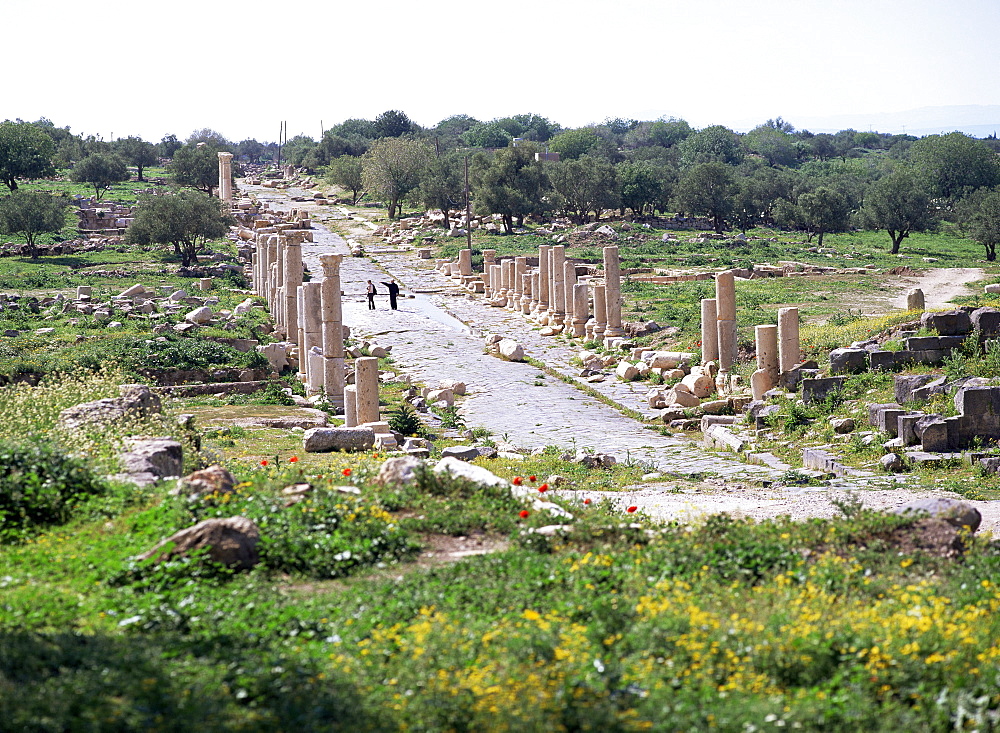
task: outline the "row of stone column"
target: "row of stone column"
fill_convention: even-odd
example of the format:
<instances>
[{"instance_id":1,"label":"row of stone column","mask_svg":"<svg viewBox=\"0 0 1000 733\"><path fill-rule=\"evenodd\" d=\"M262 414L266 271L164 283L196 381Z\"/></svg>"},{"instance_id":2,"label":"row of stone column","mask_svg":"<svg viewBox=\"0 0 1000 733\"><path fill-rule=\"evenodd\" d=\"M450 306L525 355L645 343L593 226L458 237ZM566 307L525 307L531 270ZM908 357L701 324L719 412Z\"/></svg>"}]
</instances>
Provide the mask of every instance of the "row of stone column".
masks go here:
<instances>
[{"instance_id":1,"label":"row of stone column","mask_svg":"<svg viewBox=\"0 0 1000 733\"><path fill-rule=\"evenodd\" d=\"M595 339L620 337L624 335L621 319L620 257L617 245L603 248L604 284L577 280L576 264L566 259L564 245L539 245L537 268L531 268L523 255L497 262L495 250L485 250L482 280L485 284L485 296L494 303L533 317L544 325L562 329L573 336ZM464 273L463 260L460 253L459 270ZM593 317L590 317L591 290L593 302Z\"/></svg>"},{"instance_id":2,"label":"row of stone column","mask_svg":"<svg viewBox=\"0 0 1000 733\"><path fill-rule=\"evenodd\" d=\"M778 325L760 325L755 328L755 340L757 368L751 378L751 389L755 399L759 399L768 390L778 385L780 374L789 371L799 362L800 350L798 309L793 307L778 309ZM737 356L737 332L736 319L735 274L727 269L716 276L716 298L701 300L701 323L702 363L717 362L721 372L729 372Z\"/></svg>"}]
</instances>

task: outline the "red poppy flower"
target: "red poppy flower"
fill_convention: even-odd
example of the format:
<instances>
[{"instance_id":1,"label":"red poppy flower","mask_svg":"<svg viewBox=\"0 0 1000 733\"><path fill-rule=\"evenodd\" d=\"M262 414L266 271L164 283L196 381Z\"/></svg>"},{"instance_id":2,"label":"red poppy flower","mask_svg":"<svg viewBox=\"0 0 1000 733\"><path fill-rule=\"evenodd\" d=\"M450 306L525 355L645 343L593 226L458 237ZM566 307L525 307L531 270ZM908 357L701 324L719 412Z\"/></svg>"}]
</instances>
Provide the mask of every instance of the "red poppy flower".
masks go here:
<instances>
[{"instance_id":1,"label":"red poppy flower","mask_svg":"<svg viewBox=\"0 0 1000 733\"><path fill-rule=\"evenodd\" d=\"M342 470L342 475L346 477L351 475L352 472L350 468L346 468Z\"/></svg>"},{"instance_id":2,"label":"red poppy flower","mask_svg":"<svg viewBox=\"0 0 1000 733\"><path fill-rule=\"evenodd\" d=\"M260 465L265 467L268 465L268 461L265 459L260 461Z\"/></svg>"},{"instance_id":3,"label":"red poppy flower","mask_svg":"<svg viewBox=\"0 0 1000 733\"><path fill-rule=\"evenodd\" d=\"M523 480L520 476L515 476L512 481L513 485L519 486L522 484Z\"/></svg>"},{"instance_id":4,"label":"red poppy flower","mask_svg":"<svg viewBox=\"0 0 1000 733\"><path fill-rule=\"evenodd\" d=\"M289 462L293 463L298 462L299 458L298 460L297 456L293 456L289 458Z\"/></svg>"},{"instance_id":5,"label":"red poppy flower","mask_svg":"<svg viewBox=\"0 0 1000 733\"><path fill-rule=\"evenodd\" d=\"M629 513L633 513L637 510L637 506L632 505L634 506L629 506L626 511Z\"/></svg>"},{"instance_id":6,"label":"red poppy flower","mask_svg":"<svg viewBox=\"0 0 1000 733\"><path fill-rule=\"evenodd\" d=\"M586 505L592 504L591 503L592 500L588 497L583 500L583 503Z\"/></svg>"},{"instance_id":7,"label":"red poppy flower","mask_svg":"<svg viewBox=\"0 0 1000 733\"><path fill-rule=\"evenodd\" d=\"M527 510L522 510L519 512L519 516L523 519L527 518L530 514L531 513Z\"/></svg>"},{"instance_id":8,"label":"red poppy flower","mask_svg":"<svg viewBox=\"0 0 1000 733\"><path fill-rule=\"evenodd\" d=\"M535 475L531 475L528 477L529 481L534 482L536 481L536 477Z\"/></svg>"},{"instance_id":9,"label":"red poppy flower","mask_svg":"<svg viewBox=\"0 0 1000 733\"><path fill-rule=\"evenodd\" d=\"M547 483L544 483L538 487L538 492L543 493L547 491L549 487Z\"/></svg>"}]
</instances>

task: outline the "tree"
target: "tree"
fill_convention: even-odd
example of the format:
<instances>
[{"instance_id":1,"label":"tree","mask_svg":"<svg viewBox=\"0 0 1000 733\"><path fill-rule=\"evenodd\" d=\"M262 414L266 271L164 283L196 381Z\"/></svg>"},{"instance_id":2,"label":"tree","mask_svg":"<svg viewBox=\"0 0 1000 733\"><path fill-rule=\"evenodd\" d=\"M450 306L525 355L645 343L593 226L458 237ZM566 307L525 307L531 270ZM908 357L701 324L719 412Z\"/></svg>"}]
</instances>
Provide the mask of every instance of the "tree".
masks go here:
<instances>
[{"instance_id":1,"label":"tree","mask_svg":"<svg viewBox=\"0 0 1000 733\"><path fill-rule=\"evenodd\" d=\"M644 216L646 206L652 206L662 197L662 179L657 173L655 167L651 161L627 161L619 164L616 168L617 178L619 186L619 199L622 209L631 209L636 217Z\"/></svg>"},{"instance_id":2,"label":"tree","mask_svg":"<svg viewBox=\"0 0 1000 733\"><path fill-rule=\"evenodd\" d=\"M675 197L678 208L682 211L709 216L712 220L715 231L719 234L723 233L727 218L733 210L734 204L733 196L736 191L734 178L730 168L722 163L712 162L695 165L683 174L676 188Z\"/></svg>"},{"instance_id":3,"label":"tree","mask_svg":"<svg viewBox=\"0 0 1000 733\"><path fill-rule=\"evenodd\" d=\"M337 186L346 191L351 191L351 202L354 206L363 194L362 161L359 157L349 156L343 156L332 160L327 170L326 180L330 183Z\"/></svg>"},{"instance_id":4,"label":"tree","mask_svg":"<svg viewBox=\"0 0 1000 733\"><path fill-rule=\"evenodd\" d=\"M38 191L16 191L7 196L0 198L0 233L24 235L29 251L29 256L33 259L37 258L36 237L45 233L59 233L66 223L66 209L68 202L64 196L54 196L46 192Z\"/></svg>"},{"instance_id":5,"label":"tree","mask_svg":"<svg viewBox=\"0 0 1000 733\"><path fill-rule=\"evenodd\" d=\"M175 134L168 134L163 137L158 145L160 155L165 158L172 158L177 150L184 146L180 141Z\"/></svg>"},{"instance_id":6,"label":"tree","mask_svg":"<svg viewBox=\"0 0 1000 733\"><path fill-rule=\"evenodd\" d=\"M562 197L565 209L571 213L578 223L584 223L589 212L594 212L596 221L600 219L601 212L606 208L614 208L619 205L618 185L614 166L606 159L584 155L576 159L547 164L548 176L555 191Z\"/></svg>"},{"instance_id":7,"label":"tree","mask_svg":"<svg viewBox=\"0 0 1000 733\"><path fill-rule=\"evenodd\" d=\"M802 194L797 203L802 213L802 219L810 238L818 233L818 245L822 247L823 237L826 232L846 230L849 224L851 209L850 201L847 196L832 188L821 186L811 192Z\"/></svg>"},{"instance_id":8,"label":"tree","mask_svg":"<svg viewBox=\"0 0 1000 733\"><path fill-rule=\"evenodd\" d=\"M242 157L246 157L249 163L254 164L259 163L265 149L263 145L255 139L246 139L237 144L237 152Z\"/></svg>"},{"instance_id":9,"label":"tree","mask_svg":"<svg viewBox=\"0 0 1000 733\"><path fill-rule=\"evenodd\" d=\"M771 124L762 125L750 131L744 138L744 143L749 151L762 157L772 166L790 166L796 162L798 152L797 141L792 135L774 127L775 121L768 120Z\"/></svg>"},{"instance_id":10,"label":"tree","mask_svg":"<svg viewBox=\"0 0 1000 733\"><path fill-rule=\"evenodd\" d=\"M415 131L415 125L405 113L399 110L387 110L376 117L373 124L375 136L380 138L393 137L398 137L411 132Z\"/></svg>"},{"instance_id":11,"label":"tree","mask_svg":"<svg viewBox=\"0 0 1000 733\"><path fill-rule=\"evenodd\" d=\"M984 143L959 132L954 132L946 135L932 135L916 140L910 149L911 160L918 170L927 178L933 194L952 201L962 198L978 188L1000 185L1000 164L995 153Z\"/></svg>"},{"instance_id":12,"label":"tree","mask_svg":"<svg viewBox=\"0 0 1000 733\"><path fill-rule=\"evenodd\" d=\"M973 193L964 201L962 206L963 222L969 234L970 238L984 246L987 261L992 262L996 260L997 247L1000 242L1000 188L980 189Z\"/></svg>"},{"instance_id":13,"label":"tree","mask_svg":"<svg viewBox=\"0 0 1000 733\"><path fill-rule=\"evenodd\" d=\"M500 148L508 146L512 137L497 121L475 124L467 131L462 136L466 144L472 147L491 148Z\"/></svg>"},{"instance_id":14,"label":"tree","mask_svg":"<svg viewBox=\"0 0 1000 733\"><path fill-rule=\"evenodd\" d=\"M70 175L73 181L90 184L94 187L96 198L99 201L107 190L116 183L129 180L129 174L125 162L116 155L96 153L88 156L74 165Z\"/></svg>"},{"instance_id":15,"label":"tree","mask_svg":"<svg viewBox=\"0 0 1000 733\"><path fill-rule=\"evenodd\" d=\"M890 235L892 242L891 254L898 254L902 240L914 232L925 231L933 227L935 223L930 204L930 198L920 177L913 171L902 169L885 176L870 186L865 195L860 217L865 226L874 229L883 229Z\"/></svg>"},{"instance_id":16,"label":"tree","mask_svg":"<svg viewBox=\"0 0 1000 733\"><path fill-rule=\"evenodd\" d=\"M197 263L197 253L207 241L224 236L235 220L223 211L222 201L196 191L182 191L173 195L155 195L142 197L139 202L134 220L126 232L125 241L131 244L173 244L175 253L182 258L182 266L187 267Z\"/></svg>"},{"instance_id":17,"label":"tree","mask_svg":"<svg viewBox=\"0 0 1000 733\"><path fill-rule=\"evenodd\" d=\"M18 190L16 179L37 178L54 175L55 171L51 161L55 153L55 145L51 137L42 129L30 123L24 122L12 122L8 120L0 123L0 180L12 191Z\"/></svg>"},{"instance_id":18,"label":"tree","mask_svg":"<svg viewBox=\"0 0 1000 733\"><path fill-rule=\"evenodd\" d=\"M427 142L394 137L386 137L376 140L362 159L362 178L366 191L388 202L388 215L391 220L396 217L400 204L420 183L422 175L432 156L432 148Z\"/></svg>"},{"instance_id":19,"label":"tree","mask_svg":"<svg viewBox=\"0 0 1000 733\"><path fill-rule=\"evenodd\" d=\"M195 145L198 143L203 142L219 150L228 150L230 143L226 137L220 133L209 128L204 128L193 131L185 142L189 145Z\"/></svg>"},{"instance_id":20,"label":"tree","mask_svg":"<svg viewBox=\"0 0 1000 733\"><path fill-rule=\"evenodd\" d=\"M624 146L631 149L650 146L658 146L669 148L681 142L691 136L695 132L685 120L672 118L643 122L632 128L624 135Z\"/></svg>"},{"instance_id":21,"label":"tree","mask_svg":"<svg viewBox=\"0 0 1000 733\"><path fill-rule=\"evenodd\" d=\"M580 128L578 129L565 131L552 138L549 143L549 149L553 152L559 153L562 159L575 159L592 151L600 145L602 141L593 128Z\"/></svg>"},{"instance_id":22,"label":"tree","mask_svg":"<svg viewBox=\"0 0 1000 733\"><path fill-rule=\"evenodd\" d=\"M200 147L196 144L183 146L175 152L170 168L175 183L182 186L186 186L195 188L211 195L213 188L217 187L219 178L218 150L207 143Z\"/></svg>"},{"instance_id":23,"label":"tree","mask_svg":"<svg viewBox=\"0 0 1000 733\"><path fill-rule=\"evenodd\" d=\"M526 215L544 212L547 203L543 200L548 181L546 174L540 161L535 160L536 147L529 144L516 147L510 147L499 150L491 156L481 153L474 157L471 170L473 179L476 212L484 214L500 214L506 235L513 233L515 219L520 223Z\"/></svg>"},{"instance_id":24,"label":"tree","mask_svg":"<svg viewBox=\"0 0 1000 733\"><path fill-rule=\"evenodd\" d=\"M688 168L703 163L714 162L735 165L743 159L743 152L735 132L726 127L718 125L707 127L688 137L679 144L681 155L681 168Z\"/></svg>"},{"instance_id":25,"label":"tree","mask_svg":"<svg viewBox=\"0 0 1000 733\"><path fill-rule=\"evenodd\" d=\"M464 156L456 150L432 159L425 170L419 188L419 196L424 205L430 208L440 209L444 214L444 228L450 229L450 211L465 206Z\"/></svg>"},{"instance_id":26,"label":"tree","mask_svg":"<svg viewBox=\"0 0 1000 733\"><path fill-rule=\"evenodd\" d=\"M158 161L156 146L137 137L132 136L115 141L112 146L114 151L127 162L137 167L137 181L144 181L143 172L145 167L155 165Z\"/></svg>"}]
</instances>

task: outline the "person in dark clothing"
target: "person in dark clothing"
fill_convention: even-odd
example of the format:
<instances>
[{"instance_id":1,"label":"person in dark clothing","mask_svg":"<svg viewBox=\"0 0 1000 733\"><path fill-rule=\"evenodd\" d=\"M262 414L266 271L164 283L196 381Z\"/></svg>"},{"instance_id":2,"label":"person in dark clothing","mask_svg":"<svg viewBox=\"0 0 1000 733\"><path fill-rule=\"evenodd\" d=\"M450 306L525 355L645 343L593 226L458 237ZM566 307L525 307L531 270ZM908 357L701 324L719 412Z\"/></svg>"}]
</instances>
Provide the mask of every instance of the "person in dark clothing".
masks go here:
<instances>
[{"instance_id":1,"label":"person in dark clothing","mask_svg":"<svg viewBox=\"0 0 1000 733\"><path fill-rule=\"evenodd\" d=\"M370 310L375 310L374 297L378 294L376 289L374 285L371 280L368 280L367 285L367 292L368 306Z\"/></svg>"},{"instance_id":2,"label":"person in dark clothing","mask_svg":"<svg viewBox=\"0 0 1000 733\"><path fill-rule=\"evenodd\" d=\"M382 284L386 286L389 296L390 306L392 310L397 310L397 297L400 291L399 286L394 282L382 282Z\"/></svg>"}]
</instances>

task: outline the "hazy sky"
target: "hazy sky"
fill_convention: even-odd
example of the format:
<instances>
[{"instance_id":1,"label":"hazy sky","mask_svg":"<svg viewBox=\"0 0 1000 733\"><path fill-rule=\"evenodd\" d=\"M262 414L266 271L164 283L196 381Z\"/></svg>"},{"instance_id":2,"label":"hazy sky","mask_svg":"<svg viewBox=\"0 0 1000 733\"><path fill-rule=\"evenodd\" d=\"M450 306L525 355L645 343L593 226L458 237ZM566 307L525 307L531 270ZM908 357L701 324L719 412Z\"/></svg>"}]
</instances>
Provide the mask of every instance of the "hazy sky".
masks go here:
<instances>
[{"instance_id":1,"label":"hazy sky","mask_svg":"<svg viewBox=\"0 0 1000 733\"><path fill-rule=\"evenodd\" d=\"M614 117L649 119L672 114L698 127L721 123L742 130L779 115L798 126L824 116L904 111L927 106L1000 104L1000 0L561 0L345 2L341 0L287 0L280 2L209 0L133 1L3 0L0 10L6 67L0 93L0 119L49 119L78 133L117 137L137 135L154 142L170 132L183 139L197 128L210 127L233 139L276 140L280 120L288 120L288 133L318 137L320 129L352 117L373 118L386 109L401 109L420 125L431 126L449 115L466 113L483 120L532 111L570 128Z\"/></svg>"}]
</instances>

